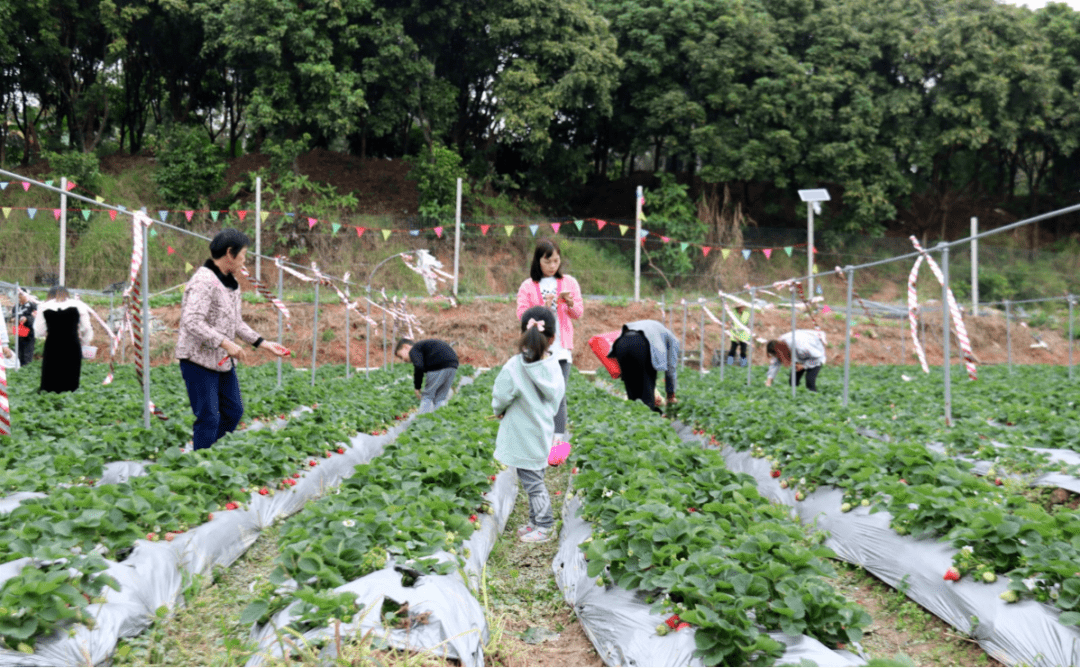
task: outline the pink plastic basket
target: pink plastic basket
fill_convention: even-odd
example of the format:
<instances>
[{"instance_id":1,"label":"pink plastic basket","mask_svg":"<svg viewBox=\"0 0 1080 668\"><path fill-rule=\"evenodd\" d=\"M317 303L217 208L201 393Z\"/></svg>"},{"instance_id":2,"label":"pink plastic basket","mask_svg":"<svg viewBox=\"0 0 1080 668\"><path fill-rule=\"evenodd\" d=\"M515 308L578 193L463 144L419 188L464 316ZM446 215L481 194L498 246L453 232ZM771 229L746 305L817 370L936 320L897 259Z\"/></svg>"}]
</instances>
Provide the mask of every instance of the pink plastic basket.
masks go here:
<instances>
[{"instance_id":1,"label":"pink plastic basket","mask_svg":"<svg viewBox=\"0 0 1080 668\"><path fill-rule=\"evenodd\" d=\"M571 446L570 442L560 441L553 445L549 452L548 461L549 465L553 466L557 466L564 462L569 456L571 450Z\"/></svg>"}]
</instances>

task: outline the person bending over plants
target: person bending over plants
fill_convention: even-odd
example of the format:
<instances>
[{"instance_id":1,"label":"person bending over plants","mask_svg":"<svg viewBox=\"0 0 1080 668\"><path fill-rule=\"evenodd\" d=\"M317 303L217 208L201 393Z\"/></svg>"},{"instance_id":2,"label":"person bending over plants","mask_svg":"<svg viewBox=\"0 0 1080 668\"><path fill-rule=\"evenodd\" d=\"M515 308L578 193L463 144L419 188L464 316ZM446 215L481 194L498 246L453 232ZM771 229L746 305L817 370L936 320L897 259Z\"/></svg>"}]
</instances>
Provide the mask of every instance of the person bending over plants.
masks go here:
<instances>
[{"instance_id":1,"label":"person bending over plants","mask_svg":"<svg viewBox=\"0 0 1080 668\"><path fill-rule=\"evenodd\" d=\"M663 371L665 375L665 386L668 404L675 403L677 368L680 352L680 344L675 335L660 322L653 320L642 320L623 324L621 335L613 342L608 357L616 359L619 365L628 400L640 400L654 412L662 412L656 405L655 393L657 373Z\"/></svg>"},{"instance_id":2,"label":"person bending over plants","mask_svg":"<svg viewBox=\"0 0 1080 668\"><path fill-rule=\"evenodd\" d=\"M795 353L796 385L800 384L805 373L807 390L817 392L816 380L821 368L827 362L824 342L818 332L811 330L796 330L793 332L787 332L776 339L767 342L766 351L770 359L765 385L770 387L781 366L790 365L792 358L792 343L794 342Z\"/></svg>"},{"instance_id":3,"label":"person bending over plants","mask_svg":"<svg viewBox=\"0 0 1080 668\"><path fill-rule=\"evenodd\" d=\"M530 516L529 523L517 529L521 541L529 543L545 542L551 539L555 521L549 495L544 480L549 451L554 437L554 417L565 395L565 383L558 359L550 353L556 325L553 311L543 306L528 308L521 316L521 337L518 342L518 353L505 363L495 381L492 392L492 407L495 414L502 417L496 440L495 460L514 468L529 500Z\"/></svg>"},{"instance_id":4,"label":"person bending over plants","mask_svg":"<svg viewBox=\"0 0 1080 668\"><path fill-rule=\"evenodd\" d=\"M234 229L226 229L219 232L209 243L211 258L192 275L185 287L182 300L176 354L195 418L193 440L194 450L209 448L224 435L234 430L243 416L243 404L235 368L236 362L247 360L247 352L233 340L237 337L257 349L262 349L280 357L288 355L289 351L279 343L266 340L241 320L241 292L234 274L241 271L246 261L246 248L251 242L246 235Z\"/></svg>"},{"instance_id":5,"label":"person bending over plants","mask_svg":"<svg viewBox=\"0 0 1080 668\"><path fill-rule=\"evenodd\" d=\"M414 343L411 339L403 338L396 343L394 355L402 361L411 362L414 366L414 390L417 398L421 400L419 414L429 413L446 404L459 364L458 358L452 347L444 341L433 339L422 340ZM422 383L426 378L426 388L421 392Z\"/></svg>"}]
</instances>

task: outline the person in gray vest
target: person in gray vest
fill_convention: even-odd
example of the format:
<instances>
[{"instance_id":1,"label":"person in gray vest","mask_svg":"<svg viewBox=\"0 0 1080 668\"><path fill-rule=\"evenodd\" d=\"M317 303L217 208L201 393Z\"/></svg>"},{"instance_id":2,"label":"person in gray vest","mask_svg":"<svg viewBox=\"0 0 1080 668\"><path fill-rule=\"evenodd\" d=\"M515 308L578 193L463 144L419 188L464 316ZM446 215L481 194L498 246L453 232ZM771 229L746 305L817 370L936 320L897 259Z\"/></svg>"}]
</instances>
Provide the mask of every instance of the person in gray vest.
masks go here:
<instances>
[{"instance_id":1,"label":"person in gray vest","mask_svg":"<svg viewBox=\"0 0 1080 668\"><path fill-rule=\"evenodd\" d=\"M665 372L665 386L668 405L675 402L677 368L680 352L680 344L675 335L660 322L653 320L641 320L624 324L621 335L613 342L608 357L618 361L628 400L640 400L654 412L661 412L655 404L655 393L657 372Z\"/></svg>"},{"instance_id":2,"label":"person in gray vest","mask_svg":"<svg viewBox=\"0 0 1080 668\"><path fill-rule=\"evenodd\" d=\"M792 358L792 343L794 342L795 353L796 385L801 384L802 377L806 375L806 388L811 391L817 391L816 380L819 372L826 361L826 354L824 341L816 330L797 330L787 332L776 339L767 342L766 351L770 358L770 364L766 379L766 386L770 386L782 366L790 365Z\"/></svg>"}]
</instances>

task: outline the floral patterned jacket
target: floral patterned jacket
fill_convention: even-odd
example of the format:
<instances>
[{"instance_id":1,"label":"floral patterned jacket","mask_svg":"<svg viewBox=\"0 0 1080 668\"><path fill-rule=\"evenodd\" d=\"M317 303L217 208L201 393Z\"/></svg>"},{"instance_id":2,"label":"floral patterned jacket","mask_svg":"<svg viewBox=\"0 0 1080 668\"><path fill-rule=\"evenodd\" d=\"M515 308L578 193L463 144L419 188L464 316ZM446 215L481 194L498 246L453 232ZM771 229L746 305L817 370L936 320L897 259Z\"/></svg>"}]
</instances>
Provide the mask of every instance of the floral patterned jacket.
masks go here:
<instances>
[{"instance_id":1,"label":"floral patterned jacket","mask_svg":"<svg viewBox=\"0 0 1080 668\"><path fill-rule=\"evenodd\" d=\"M210 259L206 264L195 272L185 287L182 300L178 339L175 355L177 359L188 361L214 371L225 372L234 368L233 360L229 358L221 343L238 337L249 344L257 345L263 338L241 320L241 290L232 275L222 275Z\"/></svg>"}]
</instances>

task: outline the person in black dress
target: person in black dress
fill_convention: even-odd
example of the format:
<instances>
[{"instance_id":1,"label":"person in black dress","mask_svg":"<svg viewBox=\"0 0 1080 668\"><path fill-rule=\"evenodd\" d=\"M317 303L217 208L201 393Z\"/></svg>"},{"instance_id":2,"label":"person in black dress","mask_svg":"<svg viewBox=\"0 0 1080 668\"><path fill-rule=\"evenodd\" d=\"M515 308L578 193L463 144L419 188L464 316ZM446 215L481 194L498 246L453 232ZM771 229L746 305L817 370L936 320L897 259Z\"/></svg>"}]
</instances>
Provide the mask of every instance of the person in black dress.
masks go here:
<instances>
[{"instance_id":1,"label":"person in black dress","mask_svg":"<svg viewBox=\"0 0 1080 668\"><path fill-rule=\"evenodd\" d=\"M93 335L89 314L84 312L86 308L81 302L68 299L69 293L62 285L49 289L48 300L39 308L39 316L35 324L35 332L38 337L44 337L41 380L39 391L56 392L74 391L79 388L83 345L90 345Z\"/></svg>"}]
</instances>

